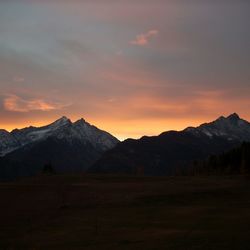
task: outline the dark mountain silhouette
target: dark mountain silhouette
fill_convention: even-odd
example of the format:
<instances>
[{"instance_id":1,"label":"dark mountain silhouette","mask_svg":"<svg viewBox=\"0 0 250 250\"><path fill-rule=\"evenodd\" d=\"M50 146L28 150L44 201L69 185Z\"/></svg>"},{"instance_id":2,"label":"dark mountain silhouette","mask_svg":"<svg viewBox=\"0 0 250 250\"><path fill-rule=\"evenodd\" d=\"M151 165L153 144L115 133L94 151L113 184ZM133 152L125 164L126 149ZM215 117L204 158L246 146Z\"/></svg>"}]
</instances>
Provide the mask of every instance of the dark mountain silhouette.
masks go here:
<instances>
[{"instance_id":1,"label":"dark mountain silhouette","mask_svg":"<svg viewBox=\"0 0 250 250\"><path fill-rule=\"evenodd\" d=\"M10 143L14 139L17 143L13 148L9 147L8 152L0 160L0 177L3 179L9 179L20 176L27 176L36 174L47 164L51 164L56 172L75 172L84 171L92 165L105 151L114 147L119 141L114 137L108 133L97 128L91 125L82 119L72 123L67 117L62 117L62 118L49 125L39 128L31 127L19 130L15 130L9 133Z\"/></svg>"},{"instance_id":2,"label":"dark mountain silhouette","mask_svg":"<svg viewBox=\"0 0 250 250\"><path fill-rule=\"evenodd\" d=\"M145 136L138 140L128 139L121 143L115 138L106 132L99 129L91 125L82 119L72 123L68 118L64 117L49 125L40 128L30 127L19 130L15 130L10 133L6 131L1 130L0 136L1 154L4 155L0 159L0 179L11 179L20 176L28 176L36 174L42 171L46 165L50 165L54 172L72 172L87 171L93 173L117 173L155 175L172 175L187 169L195 162L201 162L206 159L211 155L216 155L227 151L235 147L240 146L243 141L250 141L250 123L242 119L237 114L233 114L227 117L221 117L210 123L206 123L196 128L190 127L182 131L169 131L156 136L149 137Z\"/></svg>"},{"instance_id":3,"label":"dark mountain silhouette","mask_svg":"<svg viewBox=\"0 0 250 250\"><path fill-rule=\"evenodd\" d=\"M98 173L121 173L134 174L138 173L138 169L146 175L172 175L186 168L195 160L201 160L207 158L209 155L222 153L240 145L244 141L250 141L250 123L242 119L237 114L233 114L227 117L221 117L210 123L203 124L196 128L188 128L180 132L174 131L164 132L158 136L148 137L143 137L138 140L129 139L119 144L114 148L106 152L89 170L89 172Z\"/></svg>"}]
</instances>

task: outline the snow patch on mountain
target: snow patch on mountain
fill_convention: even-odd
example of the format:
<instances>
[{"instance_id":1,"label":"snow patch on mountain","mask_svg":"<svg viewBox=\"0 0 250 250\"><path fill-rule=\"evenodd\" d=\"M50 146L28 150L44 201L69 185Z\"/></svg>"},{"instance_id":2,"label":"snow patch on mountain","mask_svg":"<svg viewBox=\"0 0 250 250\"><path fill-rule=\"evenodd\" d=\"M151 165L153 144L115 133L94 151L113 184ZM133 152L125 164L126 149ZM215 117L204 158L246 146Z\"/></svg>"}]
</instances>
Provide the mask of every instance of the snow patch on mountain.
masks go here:
<instances>
[{"instance_id":1,"label":"snow patch on mountain","mask_svg":"<svg viewBox=\"0 0 250 250\"><path fill-rule=\"evenodd\" d=\"M249 141L250 141L250 124L249 122L242 119L238 116L239 115L235 113L233 114L232 114L227 117L222 116L220 117L216 120L210 123L205 123L201 125L198 127L189 127L184 130L184 131L189 132L193 134L198 136L201 135L205 135L211 138L215 136L220 137L226 138L228 140Z\"/></svg>"},{"instance_id":2,"label":"snow patch on mountain","mask_svg":"<svg viewBox=\"0 0 250 250\"><path fill-rule=\"evenodd\" d=\"M20 147L36 142L45 140L50 137L56 138L60 140L64 140L70 144L74 143L77 141L85 144L89 143L100 151L104 151L110 149L116 145L119 141L109 133L105 132L90 124L83 119L81 119L73 123L67 117L63 116L63 117L50 124L46 126L36 128L31 126L26 128L20 129L16 129L9 133L9 132L4 130L0 130L0 156L3 156L11 152Z\"/></svg>"}]
</instances>

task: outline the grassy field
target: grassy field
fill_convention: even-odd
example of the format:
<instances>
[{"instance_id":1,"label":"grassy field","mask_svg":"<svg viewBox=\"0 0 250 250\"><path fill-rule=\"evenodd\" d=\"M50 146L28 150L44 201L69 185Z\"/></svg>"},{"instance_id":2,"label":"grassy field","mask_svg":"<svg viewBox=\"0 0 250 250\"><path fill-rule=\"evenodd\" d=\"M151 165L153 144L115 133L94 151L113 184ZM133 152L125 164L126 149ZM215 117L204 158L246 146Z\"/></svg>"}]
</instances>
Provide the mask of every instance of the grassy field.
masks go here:
<instances>
[{"instance_id":1,"label":"grassy field","mask_svg":"<svg viewBox=\"0 0 250 250\"><path fill-rule=\"evenodd\" d=\"M245 250L250 249L250 180L240 176L230 177L140 177L116 176L73 175L63 176L43 176L31 178L11 183L0 183L0 249L112 249L177 249L181 250L198 249L208 250L216 249L220 250L225 249Z\"/></svg>"}]
</instances>

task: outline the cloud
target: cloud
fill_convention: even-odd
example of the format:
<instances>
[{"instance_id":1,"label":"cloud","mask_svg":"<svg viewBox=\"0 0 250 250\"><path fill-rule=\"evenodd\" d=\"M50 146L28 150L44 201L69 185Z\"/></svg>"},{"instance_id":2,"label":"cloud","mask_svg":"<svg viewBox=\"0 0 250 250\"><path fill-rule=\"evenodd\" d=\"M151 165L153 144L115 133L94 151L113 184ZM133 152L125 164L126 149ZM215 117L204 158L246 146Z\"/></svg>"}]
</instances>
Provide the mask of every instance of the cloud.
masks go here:
<instances>
[{"instance_id":1,"label":"cloud","mask_svg":"<svg viewBox=\"0 0 250 250\"><path fill-rule=\"evenodd\" d=\"M130 44L141 46L144 46L148 44L150 39L151 38L158 35L159 33L159 31L157 30L151 30L144 34L141 34L137 35L135 40L130 41Z\"/></svg>"},{"instance_id":2,"label":"cloud","mask_svg":"<svg viewBox=\"0 0 250 250\"><path fill-rule=\"evenodd\" d=\"M4 99L3 103L5 110L13 112L21 112L23 113L33 111L49 111L61 109L64 107L69 106L58 102L53 102L42 99L25 99L16 95L9 95Z\"/></svg>"}]
</instances>

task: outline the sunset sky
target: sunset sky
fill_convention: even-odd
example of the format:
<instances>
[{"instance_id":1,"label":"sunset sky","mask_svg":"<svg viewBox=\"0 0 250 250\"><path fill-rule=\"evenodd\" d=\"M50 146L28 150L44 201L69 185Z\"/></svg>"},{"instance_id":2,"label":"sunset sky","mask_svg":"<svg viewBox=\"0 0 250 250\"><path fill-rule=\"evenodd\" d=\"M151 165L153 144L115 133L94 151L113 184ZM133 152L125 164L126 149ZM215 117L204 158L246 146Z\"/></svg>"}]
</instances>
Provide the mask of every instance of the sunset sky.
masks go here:
<instances>
[{"instance_id":1,"label":"sunset sky","mask_svg":"<svg viewBox=\"0 0 250 250\"><path fill-rule=\"evenodd\" d=\"M0 127L9 130L31 125L41 126L66 115L74 121L82 117L86 120L122 139L129 137L137 138L143 135L155 135L167 130L174 129L179 130L191 125L196 125L236 111L243 118L250 120L250 34L249 30L250 18L250 1L246 0L130 0L95 0L90 1L70 0L0 0Z\"/></svg>"}]
</instances>

